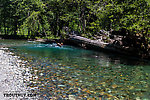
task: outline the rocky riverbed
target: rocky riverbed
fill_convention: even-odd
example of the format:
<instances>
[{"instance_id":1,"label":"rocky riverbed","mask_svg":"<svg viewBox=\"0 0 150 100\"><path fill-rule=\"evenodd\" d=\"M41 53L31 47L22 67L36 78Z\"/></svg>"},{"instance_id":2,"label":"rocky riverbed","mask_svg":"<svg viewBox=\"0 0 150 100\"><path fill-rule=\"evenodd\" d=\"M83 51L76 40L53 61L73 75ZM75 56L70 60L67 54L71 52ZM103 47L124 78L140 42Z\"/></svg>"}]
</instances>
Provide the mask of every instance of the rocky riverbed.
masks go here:
<instances>
[{"instance_id":1,"label":"rocky riverbed","mask_svg":"<svg viewBox=\"0 0 150 100\"><path fill-rule=\"evenodd\" d=\"M26 62L21 60L20 61L18 56L14 56L13 53L9 52L8 53L8 48L0 48L0 100L8 100L13 99L17 100L19 98L24 98L29 97L28 94L30 89L28 89L24 81L24 79L27 79L32 76L31 75L26 73L26 75L23 75L23 72L27 72L27 70L29 69L25 68L25 64Z\"/></svg>"},{"instance_id":2,"label":"rocky riverbed","mask_svg":"<svg viewBox=\"0 0 150 100\"><path fill-rule=\"evenodd\" d=\"M0 100L19 100L22 98L21 100L32 100L26 95L27 99L24 99L25 96L13 97L9 98L14 94L24 94L33 93L37 94L37 99L32 99L35 100L64 99L74 100L91 99L91 100L95 99L110 100L114 99L119 100L129 100L127 99L136 100L149 100L150 88L150 66L149 68L150 63L147 61L141 61L141 59L136 59L127 57L119 56L121 55L106 54L98 52L76 48L70 46L64 45L61 47L55 45L57 44L45 44L37 43L30 41L22 41L6 40L1 42L0 43L3 48L0 48ZM9 48L7 45L11 45ZM9 49L5 48L4 47L8 47Z\"/></svg>"}]
</instances>

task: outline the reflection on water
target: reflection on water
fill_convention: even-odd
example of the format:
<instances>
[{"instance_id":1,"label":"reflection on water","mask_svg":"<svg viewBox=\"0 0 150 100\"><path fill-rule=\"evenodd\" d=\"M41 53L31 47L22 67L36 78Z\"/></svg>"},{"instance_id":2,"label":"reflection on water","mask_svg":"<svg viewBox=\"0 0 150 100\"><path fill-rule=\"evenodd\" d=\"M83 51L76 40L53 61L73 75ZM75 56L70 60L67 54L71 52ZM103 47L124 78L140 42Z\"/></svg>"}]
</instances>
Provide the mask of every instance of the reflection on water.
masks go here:
<instances>
[{"instance_id":1,"label":"reflection on water","mask_svg":"<svg viewBox=\"0 0 150 100\"><path fill-rule=\"evenodd\" d=\"M27 66L30 70L29 71L33 77L29 80L23 79L28 85L29 87L38 92L41 98L48 99L52 98L55 99L84 99L88 98L107 99L109 98L114 99L150 99L149 94L150 96L150 74L149 69L150 71L150 66L149 62L127 57L114 54L108 54L76 48L70 46L66 46L60 47L55 44L43 44L28 42L27 44L25 41L24 45L14 46L9 49L14 52L18 55L23 59L28 61Z\"/></svg>"}]
</instances>

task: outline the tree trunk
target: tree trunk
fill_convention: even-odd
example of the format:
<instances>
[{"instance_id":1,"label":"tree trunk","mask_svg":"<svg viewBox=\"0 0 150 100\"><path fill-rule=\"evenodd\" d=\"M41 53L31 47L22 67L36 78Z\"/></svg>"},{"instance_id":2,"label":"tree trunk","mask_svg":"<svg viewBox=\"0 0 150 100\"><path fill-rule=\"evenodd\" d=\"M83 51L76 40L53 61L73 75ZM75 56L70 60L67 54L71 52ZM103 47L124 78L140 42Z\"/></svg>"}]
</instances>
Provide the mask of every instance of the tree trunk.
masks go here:
<instances>
[{"instance_id":1,"label":"tree trunk","mask_svg":"<svg viewBox=\"0 0 150 100\"><path fill-rule=\"evenodd\" d=\"M92 49L96 50L100 51L98 50L103 51L114 52L122 54L129 55L139 56L138 52L135 51L137 51L136 48L130 47L131 48L124 47L120 45L116 45L112 43L107 43L97 40L93 40L83 37L74 35L70 35L67 37L69 37L67 41L68 41L68 43L78 46L88 49Z\"/></svg>"}]
</instances>

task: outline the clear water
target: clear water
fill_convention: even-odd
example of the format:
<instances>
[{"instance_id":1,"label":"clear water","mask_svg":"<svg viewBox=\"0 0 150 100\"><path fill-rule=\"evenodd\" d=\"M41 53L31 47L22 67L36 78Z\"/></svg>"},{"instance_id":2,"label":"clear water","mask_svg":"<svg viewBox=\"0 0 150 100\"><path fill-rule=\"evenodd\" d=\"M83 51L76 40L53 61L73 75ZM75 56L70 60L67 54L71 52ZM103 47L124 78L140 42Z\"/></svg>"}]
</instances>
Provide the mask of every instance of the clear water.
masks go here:
<instances>
[{"instance_id":1,"label":"clear water","mask_svg":"<svg viewBox=\"0 0 150 100\"><path fill-rule=\"evenodd\" d=\"M150 62L132 57L123 56L111 53L106 53L87 50L70 46L59 47L55 44L42 44L34 42L26 41L13 41L15 40L3 41L1 39L0 43L1 45L10 46L9 49L17 55L19 55L23 60L27 60L26 67L30 69L29 72L34 76L29 80L24 79L24 81L29 87L35 91L37 91L41 99L46 99L44 100L53 99L93 99L95 98L105 100L109 99L135 99L140 100L146 99L146 100L150 99Z\"/></svg>"}]
</instances>

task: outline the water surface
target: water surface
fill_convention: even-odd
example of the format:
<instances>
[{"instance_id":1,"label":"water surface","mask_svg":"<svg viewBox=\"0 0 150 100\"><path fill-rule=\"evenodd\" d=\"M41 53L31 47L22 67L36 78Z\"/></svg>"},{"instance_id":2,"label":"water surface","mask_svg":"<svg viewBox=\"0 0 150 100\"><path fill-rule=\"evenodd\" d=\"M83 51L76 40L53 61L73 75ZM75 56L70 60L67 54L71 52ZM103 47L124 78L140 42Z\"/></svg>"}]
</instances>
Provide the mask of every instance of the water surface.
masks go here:
<instances>
[{"instance_id":1,"label":"water surface","mask_svg":"<svg viewBox=\"0 0 150 100\"><path fill-rule=\"evenodd\" d=\"M150 99L150 70L150 63L147 61L130 57L119 55L111 53L106 53L87 50L82 49L64 45L63 47L60 47L55 44L42 44L34 42L28 41L12 41L0 41L1 45L12 45L9 49L17 55L19 55L23 60L27 60L26 67L30 69L28 72L25 71L22 75L26 75L26 73L32 73L32 77L28 80L24 79L24 81L27 85L29 87L35 91L37 91L42 99L69 99L85 99L89 98L93 99L94 98L106 100L110 98L111 99Z\"/></svg>"}]
</instances>

